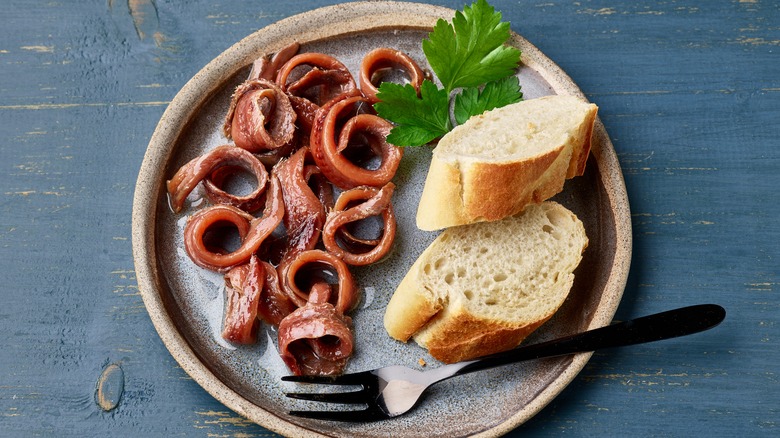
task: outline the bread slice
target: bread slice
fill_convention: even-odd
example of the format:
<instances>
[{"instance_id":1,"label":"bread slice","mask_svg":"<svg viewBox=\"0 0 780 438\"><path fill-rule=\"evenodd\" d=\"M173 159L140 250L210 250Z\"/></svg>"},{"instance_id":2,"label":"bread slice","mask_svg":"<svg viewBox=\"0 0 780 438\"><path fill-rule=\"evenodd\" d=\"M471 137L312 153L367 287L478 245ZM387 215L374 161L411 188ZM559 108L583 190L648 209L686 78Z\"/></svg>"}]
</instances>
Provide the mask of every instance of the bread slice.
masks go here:
<instances>
[{"instance_id":1,"label":"bread slice","mask_svg":"<svg viewBox=\"0 0 780 438\"><path fill-rule=\"evenodd\" d=\"M498 221L478 223L444 230L418 258L394 293L386 309L384 326L391 337L406 342L411 338L427 349L433 357L448 364L516 347L527 336L553 315L565 300L573 284L575 270L588 243L583 224L571 211L556 202L548 201L529 206L521 214Z\"/></svg>"},{"instance_id":2,"label":"bread slice","mask_svg":"<svg viewBox=\"0 0 780 438\"><path fill-rule=\"evenodd\" d=\"M524 101L489 111L479 116L473 117L444 136L435 148L416 216L418 229L429 231L482 221L493 221L521 212L528 204L541 202L562 191L565 179L583 174L589 153L593 128L598 107L573 96L554 95Z\"/></svg>"}]
</instances>

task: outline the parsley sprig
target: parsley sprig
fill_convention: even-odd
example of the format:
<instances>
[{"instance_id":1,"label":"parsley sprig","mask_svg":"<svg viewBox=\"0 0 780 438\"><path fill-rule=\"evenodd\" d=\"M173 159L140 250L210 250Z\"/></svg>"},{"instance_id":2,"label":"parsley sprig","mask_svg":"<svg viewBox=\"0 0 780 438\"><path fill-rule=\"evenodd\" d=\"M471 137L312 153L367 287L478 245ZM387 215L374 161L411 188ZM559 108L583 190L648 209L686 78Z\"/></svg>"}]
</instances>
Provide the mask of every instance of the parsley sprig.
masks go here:
<instances>
[{"instance_id":1,"label":"parsley sprig","mask_svg":"<svg viewBox=\"0 0 780 438\"><path fill-rule=\"evenodd\" d=\"M449 111L449 94L444 90L438 88L432 81L424 80L421 86L419 99L415 89L409 84L404 86L390 82L385 82L380 85L378 96L381 100L373 106L380 116L396 123L387 138L388 142L395 145L409 146L414 145L423 145L443 135L452 129Z\"/></svg>"},{"instance_id":2,"label":"parsley sprig","mask_svg":"<svg viewBox=\"0 0 780 438\"><path fill-rule=\"evenodd\" d=\"M377 96L380 101L374 105L379 115L393 122L395 126L388 137L388 142L400 146L418 146L426 144L442 136L454 127L450 115L450 100L453 100L452 111L456 123L462 124L471 116L521 100L522 94L515 74L520 58L520 50L504 45L510 36L510 23L501 21L502 15L484 0L479 0L456 13L451 23L442 19L438 20L432 31L422 43L423 53L444 88L439 88L430 80L423 81L419 97L411 84L403 85L387 82L381 84Z\"/></svg>"}]
</instances>

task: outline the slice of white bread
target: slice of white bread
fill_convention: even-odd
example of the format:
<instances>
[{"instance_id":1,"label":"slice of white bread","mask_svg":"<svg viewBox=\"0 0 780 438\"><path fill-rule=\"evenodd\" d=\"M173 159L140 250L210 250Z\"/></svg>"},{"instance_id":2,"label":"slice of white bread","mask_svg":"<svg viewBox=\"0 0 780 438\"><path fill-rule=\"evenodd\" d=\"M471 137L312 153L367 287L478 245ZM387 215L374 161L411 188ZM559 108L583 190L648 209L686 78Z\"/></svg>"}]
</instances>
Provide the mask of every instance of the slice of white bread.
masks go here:
<instances>
[{"instance_id":1,"label":"slice of white bread","mask_svg":"<svg viewBox=\"0 0 780 438\"><path fill-rule=\"evenodd\" d=\"M573 284L575 270L588 243L583 224L573 212L552 200L538 204L531 205L518 215L492 222L485 222L447 229L441 233L419 257L395 291L386 309L384 326L391 337L406 342L412 337L436 359L448 363L460 361L516 347L527 336L553 315L565 300Z\"/></svg>"},{"instance_id":2,"label":"slice of white bread","mask_svg":"<svg viewBox=\"0 0 780 438\"><path fill-rule=\"evenodd\" d=\"M573 96L553 95L524 101L489 111L479 116L473 117L444 136L435 148L427 177L418 208L416 220L418 228L429 231L483 221L493 221L521 212L528 204L541 202L560 192L566 179L583 174L590 149L592 132L598 107Z\"/></svg>"}]
</instances>

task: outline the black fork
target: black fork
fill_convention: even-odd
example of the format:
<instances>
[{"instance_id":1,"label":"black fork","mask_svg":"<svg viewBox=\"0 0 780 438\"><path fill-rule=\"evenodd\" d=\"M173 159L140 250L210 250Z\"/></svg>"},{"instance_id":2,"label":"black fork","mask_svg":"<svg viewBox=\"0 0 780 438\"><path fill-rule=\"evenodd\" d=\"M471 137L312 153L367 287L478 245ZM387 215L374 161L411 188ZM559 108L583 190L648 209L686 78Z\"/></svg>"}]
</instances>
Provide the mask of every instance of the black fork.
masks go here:
<instances>
[{"instance_id":1,"label":"black fork","mask_svg":"<svg viewBox=\"0 0 780 438\"><path fill-rule=\"evenodd\" d=\"M443 366L423 372L400 366L392 366L340 376L283 376L282 381L334 385L360 386L358 391L319 393L286 393L291 398L328 403L364 405L365 409L353 410L292 411L291 415L316 419L353 422L368 422L391 418L404 414L416 405L427 388L438 382L456 376L521 361L593 351L605 348L625 346L662 340L697 333L717 326L725 317L726 309L714 304L701 304L658 313L538 344L530 345L468 361Z\"/></svg>"}]
</instances>

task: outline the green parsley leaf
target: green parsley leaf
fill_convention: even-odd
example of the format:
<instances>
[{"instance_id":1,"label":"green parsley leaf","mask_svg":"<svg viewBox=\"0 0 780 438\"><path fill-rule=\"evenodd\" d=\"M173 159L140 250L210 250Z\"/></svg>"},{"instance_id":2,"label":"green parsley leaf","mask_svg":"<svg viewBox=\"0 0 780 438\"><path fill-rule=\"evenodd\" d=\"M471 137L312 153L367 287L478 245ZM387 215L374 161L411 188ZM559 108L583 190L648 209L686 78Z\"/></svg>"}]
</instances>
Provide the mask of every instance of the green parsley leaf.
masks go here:
<instances>
[{"instance_id":1,"label":"green parsley leaf","mask_svg":"<svg viewBox=\"0 0 780 438\"><path fill-rule=\"evenodd\" d=\"M481 114L489 110L501 107L518 102L522 99L522 93L520 89L519 81L516 76L509 76L495 81L489 82L481 89L473 87L463 89L462 92L455 96L454 113L455 118L458 124L463 124L472 116Z\"/></svg>"},{"instance_id":2,"label":"green parsley leaf","mask_svg":"<svg viewBox=\"0 0 780 438\"><path fill-rule=\"evenodd\" d=\"M520 58L520 50L503 45L510 38L510 23L501 21L502 15L484 0L477 0L471 7L466 6L462 12L456 12L451 24L442 19L438 20L433 30L422 44L423 50L432 68L448 93L459 87L476 87L488 82L500 79L514 73Z\"/></svg>"},{"instance_id":3,"label":"green parsley leaf","mask_svg":"<svg viewBox=\"0 0 780 438\"><path fill-rule=\"evenodd\" d=\"M383 82L378 89L377 97L380 101L373 105L380 117L390 120L396 124L387 138L388 143L398 146L418 146L426 144L448 132L452 127L449 115L449 93L439 88L431 81L426 79L422 83L419 98L413 86L409 84L401 85L390 82Z\"/></svg>"}]
</instances>

